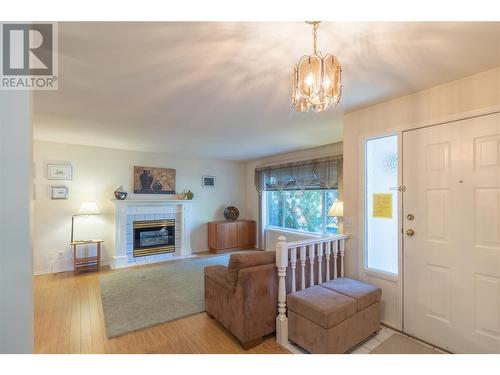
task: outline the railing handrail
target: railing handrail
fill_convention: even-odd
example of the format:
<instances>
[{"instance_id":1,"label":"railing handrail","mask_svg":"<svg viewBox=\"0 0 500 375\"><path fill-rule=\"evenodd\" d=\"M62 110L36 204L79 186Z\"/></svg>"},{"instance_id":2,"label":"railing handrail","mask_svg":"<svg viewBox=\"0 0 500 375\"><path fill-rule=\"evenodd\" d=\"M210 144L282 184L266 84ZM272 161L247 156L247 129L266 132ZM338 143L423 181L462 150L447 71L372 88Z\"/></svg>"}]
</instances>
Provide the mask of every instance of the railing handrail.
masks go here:
<instances>
[{"instance_id":1,"label":"railing handrail","mask_svg":"<svg viewBox=\"0 0 500 375\"><path fill-rule=\"evenodd\" d=\"M321 237L316 239L312 238L309 239L299 240L291 242L286 242L287 247L289 248L294 247L298 247L306 245L311 245L320 243L324 243L325 241L344 240L349 238L349 235L343 234L338 234L334 235L330 235Z\"/></svg>"}]
</instances>

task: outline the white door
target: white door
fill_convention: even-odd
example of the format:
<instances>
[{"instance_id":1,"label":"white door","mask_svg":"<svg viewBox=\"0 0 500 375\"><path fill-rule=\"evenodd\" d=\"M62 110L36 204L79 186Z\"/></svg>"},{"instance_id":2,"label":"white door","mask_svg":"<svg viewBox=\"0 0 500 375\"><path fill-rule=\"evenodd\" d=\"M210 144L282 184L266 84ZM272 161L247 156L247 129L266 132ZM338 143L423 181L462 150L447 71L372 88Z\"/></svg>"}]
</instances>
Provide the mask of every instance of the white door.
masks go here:
<instances>
[{"instance_id":1,"label":"white door","mask_svg":"<svg viewBox=\"0 0 500 375\"><path fill-rule=\"evenodd\" d=\"M500 353L500 113L410 131L403 133L403 184L406 188L403 197L404 331L423 340L456 353Z\"/></svg>"}]
</instances>

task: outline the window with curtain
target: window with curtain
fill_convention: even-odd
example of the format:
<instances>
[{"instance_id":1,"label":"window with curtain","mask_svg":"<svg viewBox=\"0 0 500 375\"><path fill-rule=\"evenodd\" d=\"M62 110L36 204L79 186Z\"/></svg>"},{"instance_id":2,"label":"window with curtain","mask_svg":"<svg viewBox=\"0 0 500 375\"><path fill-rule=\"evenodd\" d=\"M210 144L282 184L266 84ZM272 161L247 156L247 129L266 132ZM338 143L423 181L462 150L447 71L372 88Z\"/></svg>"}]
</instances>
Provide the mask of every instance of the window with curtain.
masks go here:
<instances>
[{"instance_id":1,"label":"window with curtain","mask_svg":"<svg viewBox=\"0 0 500 375\"><path fill-rule=\"evenodd\" d=\"M265 213L261 218L265 223L266 227L280 228L318 234L336 234L338 227L338 219L327 215L329 209L333 202L339 198L338 186L342 168L342 157L332 157L267 167L257 168L255 172L255 179L256 187L262 197L261 204L261 211Z\"/></svg>"}]
</instances>

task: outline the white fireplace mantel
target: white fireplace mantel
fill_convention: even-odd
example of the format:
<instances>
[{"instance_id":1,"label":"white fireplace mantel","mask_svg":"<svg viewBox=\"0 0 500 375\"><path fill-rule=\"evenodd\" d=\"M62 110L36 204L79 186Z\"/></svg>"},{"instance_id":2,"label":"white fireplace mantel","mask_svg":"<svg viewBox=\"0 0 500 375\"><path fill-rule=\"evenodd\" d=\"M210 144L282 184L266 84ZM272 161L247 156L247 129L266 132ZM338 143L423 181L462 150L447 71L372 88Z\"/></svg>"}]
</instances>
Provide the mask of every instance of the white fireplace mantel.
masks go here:
<instances>
[{"instance_id":1,"label":"white fireplace mantel","mask_svg":"<svg viewBox=\"0 0 500 375\"><path fill-rule=\"evenodd\" d=\"M115 207L115 246L112 264L112 268L120 268L137 265L159 262L178 257L183 257L190 256L192 252L190 244L190 226L191 200L157 199L127 199L125 200L113 200ZM175 253L170 253L134 258L132 254L133 246L133 222L141 220L158 220L160 219L175 219Z\"/></svg>"}]
</instances>

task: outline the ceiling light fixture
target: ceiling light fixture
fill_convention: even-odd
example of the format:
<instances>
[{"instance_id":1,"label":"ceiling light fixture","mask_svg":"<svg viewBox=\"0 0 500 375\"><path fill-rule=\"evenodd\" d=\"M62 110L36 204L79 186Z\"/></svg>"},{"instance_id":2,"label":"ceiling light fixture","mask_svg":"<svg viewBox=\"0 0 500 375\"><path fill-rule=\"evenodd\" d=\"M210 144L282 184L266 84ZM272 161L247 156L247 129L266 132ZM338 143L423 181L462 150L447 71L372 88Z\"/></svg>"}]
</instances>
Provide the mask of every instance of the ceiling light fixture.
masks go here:
<instances>
[{"instance_id":1,"label":"ceiling light fixture","mask_svg":"<svg viewBox=\"0 0 500 375\"><path fill-rule=\"evenodd\" d=\"M337 105L340 100L342 87L341 84L341 67L337 58L331 54L327 54L323 57L322 53L317 50L317 31L320 21L311 21L306 23L313 25L313 55L306 55L301 58L294 67L294 71L292 77L292 104L298 112L306 112L311 108L316 112L322 112Z\"/></svg>"}]
</instances>

